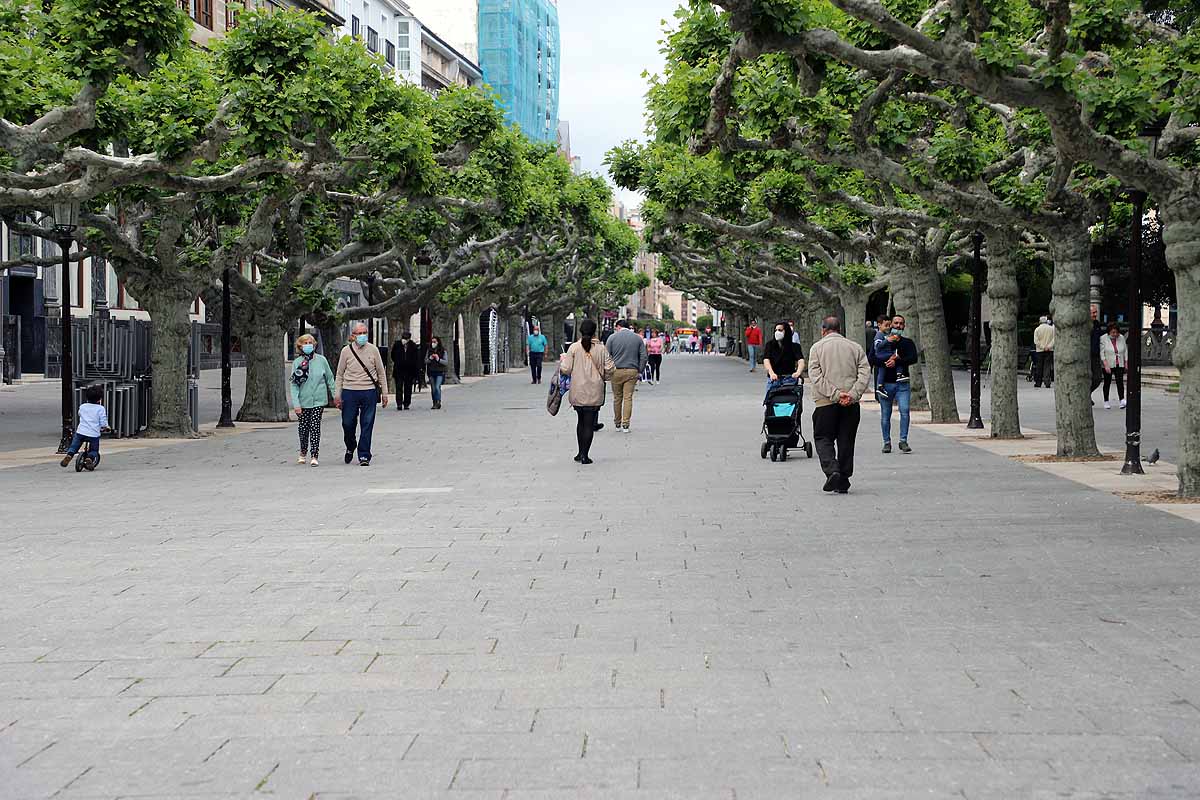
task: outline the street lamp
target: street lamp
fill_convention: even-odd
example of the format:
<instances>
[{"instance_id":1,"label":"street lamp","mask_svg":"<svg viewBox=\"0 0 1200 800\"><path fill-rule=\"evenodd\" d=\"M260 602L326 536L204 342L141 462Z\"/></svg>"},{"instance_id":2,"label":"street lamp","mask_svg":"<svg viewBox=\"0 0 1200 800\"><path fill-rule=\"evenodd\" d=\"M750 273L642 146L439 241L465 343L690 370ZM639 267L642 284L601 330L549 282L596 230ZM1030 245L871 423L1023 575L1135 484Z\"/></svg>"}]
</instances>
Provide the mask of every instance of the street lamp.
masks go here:
<instances>
[{"instance_id":1,"label":"street lamp","mask_svg":"<svg viewBox=\"0 0 1200 800\"><path fill-rule=\"evenodd\" d=\"M62 323L61 362L61 399L62 433L57 453L66 453L73 437L75 411L73 385L74 381L72 351L72 306L70 276L70 249L78 223L79 203L71 199L53 204L54 233L62 255L62 302L61 319Z\"/></svg>"},{"instance_id":2,"label":"street lamp","mask_svg":"<svg viewBox=\"0 0 1200 800\"><path fill-rule=\"evenodd\" d=\"M220 418L217 424L217 428L231 428L235 427L232 417L231 376L231 282L232 269L226 265L222 274L221 348L221 409Z\"/></svg>"},{"instance_id":3,"label":"street lamp","mask_svg":"<svg viewBox=\"0 0 1200 800\"><path fill-rule=\"evenodd\" d=\"M968 429L983 429L984 425L981 416L981 346L980 341L982 334L982 293L983 273L981 259L981 247L984 237L980 231L976 231L972 234L973 250L970 337L970 349L971 371L970 379L971 407Z\"/></svg>"},{"instance_id":4,"label":"street lamp","mask_svg":"<svg viewBox=\"0 0 1200 800\"><path fill-rule=\"evenodd\" d=\"M1141 464L1141 377L1140 372L1142 331L1141 258L1143 208L1147 197L1146 193L1137 189L1130 191L1130 198L1133 204L1129 258L1130 264L1130 278L1128 284L1128 313L1127 356L1126 453L1121 475L1145 474ZM1161 127L1147 127L1140 137L1145 145L1150 158L1155 158Z\"/></svg>"}]
</instances>

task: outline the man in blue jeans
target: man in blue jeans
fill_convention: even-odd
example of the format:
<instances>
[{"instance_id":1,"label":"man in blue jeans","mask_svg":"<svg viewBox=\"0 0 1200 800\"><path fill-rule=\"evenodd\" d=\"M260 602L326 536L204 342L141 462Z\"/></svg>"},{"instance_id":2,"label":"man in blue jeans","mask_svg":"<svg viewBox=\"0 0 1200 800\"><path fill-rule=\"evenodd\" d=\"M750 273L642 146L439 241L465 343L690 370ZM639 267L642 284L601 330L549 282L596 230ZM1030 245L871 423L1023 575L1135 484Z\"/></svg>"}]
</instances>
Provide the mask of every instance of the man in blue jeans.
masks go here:
<instances>
[{"instance_id":1,"label":"man in blue jeans","mask_svg":"<svg viewBox=\"0 0 1200 800\"><path fill-rule=\"evenodd\" d=\"M368 341L367 325L361 321L353 325L351 342L344 347L340 354L336 375L335 404L341 411L346 451L344 460L347 465L352 462L356 449L360 466L369 466L372 458L371 445L377 402L387 407L386 374L381 354L377 347Z\"/></svg>"},{"instance_id":2,"label":"man in blue jeans","mask_svg":"<svg viewBox=\"0 0 1200 800\"><path fill-rule=\"evenodd\" d=\"M529 352L529 364L531 372L531 384L540 384L542 379L542 368L545 352L548 345L548 340L540 331L539 326L534 326L527 340Z\"/></svg>"},{"instance_id":3,"label":"man in blue jeans","mask_svg":"<svg viewBox=\"0 0 1200 800\"><path fill-rule=\"evenodd\" d=\"M903 453L912 453L907 441L910 424L911 388L909 367L917 362L918 355L915 343L905 335L905 318L900 314L892 318L890 331L876 337L874 344L874 361L880 365L877 371L877 398L880 405L883 444L882 453L892 453L891 436L891 417L893 405L898 406L900 418L900 434L898 446Z\"/></svg>"}]
</instances>

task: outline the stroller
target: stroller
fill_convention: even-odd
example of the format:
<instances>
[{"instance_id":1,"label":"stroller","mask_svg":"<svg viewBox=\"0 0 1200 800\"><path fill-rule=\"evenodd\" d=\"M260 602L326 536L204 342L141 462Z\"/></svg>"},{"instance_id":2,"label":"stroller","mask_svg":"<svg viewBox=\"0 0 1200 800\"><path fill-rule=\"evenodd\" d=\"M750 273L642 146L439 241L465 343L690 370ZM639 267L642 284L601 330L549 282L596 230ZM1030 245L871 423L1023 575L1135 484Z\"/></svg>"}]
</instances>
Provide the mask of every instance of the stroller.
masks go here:
<instances>
[{"instance_id":1,"label":"stroller","mask_svg":"<svg viewBox=\"0 0 1200 800\"><path fill-rule=\"evenodd\" d=\"M813 458L813 446L803 436L801 428L801 418L803 394L803 385L791 377L771 383L764 400L765 409L762 430L766 440L760 447L760 457L764 459L770 456L771 461L787 461L789 449L801 446L809 459Z\"/></svg>"}]
</instances>

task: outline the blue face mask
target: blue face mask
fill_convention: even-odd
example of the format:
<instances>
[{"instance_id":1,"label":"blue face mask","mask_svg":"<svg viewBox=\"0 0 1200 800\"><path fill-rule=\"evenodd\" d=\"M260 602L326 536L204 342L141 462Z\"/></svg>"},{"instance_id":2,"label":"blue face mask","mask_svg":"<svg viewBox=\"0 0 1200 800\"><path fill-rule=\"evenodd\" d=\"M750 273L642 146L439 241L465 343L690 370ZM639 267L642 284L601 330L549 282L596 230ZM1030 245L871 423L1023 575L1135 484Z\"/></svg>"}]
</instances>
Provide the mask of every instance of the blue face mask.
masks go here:
<instances>
[{"instance_id":1,"label":"blue face mask","mask_svg":"<svg viewBox=\"0 0 1200 800\"><path fill-rule=\"evenodd\" d=\"M355 339L356 343L360 346L365 346L368 341L368 335L364 333L365 334L356 334Z\"/></svg>"},{"instance_id":2,"label":"blue face mask","mask_svg":"<svg viewBox=\"0 0 1200 800\"><path fill-rule=\"evenodd\" d=\"M315 351L315 346L311 344L306 344L301 347L303 353L306 355L310 355Z\"/></svg>"}]
</instances>

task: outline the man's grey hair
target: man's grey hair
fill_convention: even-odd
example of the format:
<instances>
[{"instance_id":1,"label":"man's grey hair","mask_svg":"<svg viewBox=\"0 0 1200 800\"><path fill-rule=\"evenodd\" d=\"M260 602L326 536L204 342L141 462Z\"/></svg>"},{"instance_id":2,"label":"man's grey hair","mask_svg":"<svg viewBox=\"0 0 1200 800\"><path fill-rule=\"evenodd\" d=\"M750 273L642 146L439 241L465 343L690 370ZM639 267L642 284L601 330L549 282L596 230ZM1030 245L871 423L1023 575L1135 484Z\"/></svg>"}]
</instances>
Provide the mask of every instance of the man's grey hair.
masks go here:
<instances>
[{"instance_id":1,"label":"man's grey hair","mask_svg":"<svg viewBox=\"0 0 1200 800\"><path fill-rule=\"evenodd\" d=\"M363 321L357 321L352 324L351 329L351 333L357 333L360 329L365 332L369 330L367 323Z\"/></svg>"},{"instance_id":2,"label":"man's grey hair","mask_svg":"<svg viewBox=\"0 0 1200 800\"><path fill-rule=\"evenodd\" d=\"M1044 324L1048 323L1049 320L1047 316L1044 315L1039 318L1040 324Z\"/></svg>"},{"instance_id":3,"label":"man's grey hair","mask_svg":"<svg viewBox=\"0 0 1200 800\"><path fill-rule=\"evenodd\" d=\"M822 330L836 333L841 331L841 320L835 316L830 316L823 319L821 325Z\"/></svg>"}]
</instances>

